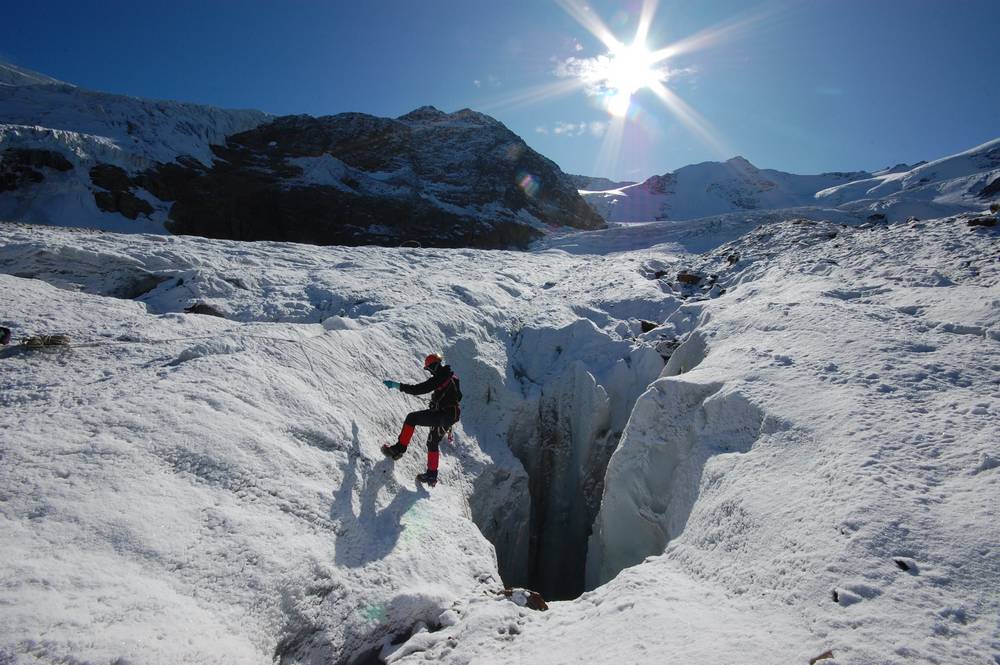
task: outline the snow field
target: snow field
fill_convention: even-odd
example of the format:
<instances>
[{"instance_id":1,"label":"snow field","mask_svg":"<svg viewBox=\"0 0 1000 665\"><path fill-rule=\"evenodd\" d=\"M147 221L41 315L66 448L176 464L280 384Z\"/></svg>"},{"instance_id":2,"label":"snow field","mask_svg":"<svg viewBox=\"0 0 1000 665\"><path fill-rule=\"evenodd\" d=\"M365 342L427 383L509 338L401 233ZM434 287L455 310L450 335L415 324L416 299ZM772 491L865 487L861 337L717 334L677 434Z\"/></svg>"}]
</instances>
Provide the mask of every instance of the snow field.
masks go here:
<instances>
[{"instance_id":1,"label":"snow field","mask_svg":"<svg viewBox=\"0 0 1000 665\"><path fill-rule=\"evenodd\" d=\"M996 414L1000 404L996 348L998 323L997 234L970 228L961 217L861 230L799 221L763 228L702 258L702 272L718 271L728 294L715 300L684 305L651 335L695 331L637 403L608 469L603 501L588 555L588 579L613 580L571 603L557 603L543 616L469 602L461 623L424 638L419 653L398 662L569 662L624 660L628 662L806 662L831 650L833 663L987 663L996 659L1000 591L995 584L1000 558L997 548ZM727 271L728 256L742 257Z\"/></svg>"},{"instance_id":2,"label":"snow field","mask_svg":"<svg viewBox=\"0 0 1000 665\"><path fill-rule=\"evenodd\" d=\"M7 224L0 231L0 322L21 334L60 332L106 344L51 353L5 352L2 379L2 560L17 562L4 570L0 652L11 662L72 657L83 662L344 662L377 654L388 662L805 662L832 649L831 663L987 663L998 658L997 412L1000 408L997 232L967 227L965 217L860 229L803 220L759 226L751 216L735 230L720 219L634 236L632 252L588 254L615 230L562 238L566 250L523 253L318 247L72 232ZM420 358L441 349L463 379L463 419L453 444L444 446L442 485L427 493L411 480L425 460L421 436L395 466L377 452L420 401L383 390L380 378L419 381ZM539 614L497 598L500 571L553 581L553 564L552 551L596 588ZM575 537L588 509L597 514L585 560L567 558ZM713 293L672 283L679 268L718 278ZM195 302L211 305L227 318L178 313ZM694 244L712 250L699 256L683 253ZM643 334L640 319L662 324Z\"/></svg>"},{"instance_id":3,"label":"snow field","mask_svg":"<svg viewBox=\"0 0 1000 665\"><path fill-rule=\"evenodd\" d=\"M2 652L11 659L71 657L94 662L304 662L351 659L422 623L434 625L455 600L500 587L496 555L473 522L496 516L499 530L525 533L528 516L526 474L506 443L513 408L535 389L508 375L512 330L583 326L593 355L629 350L615 331L601 333L572 310L584 306L590 315L658 300L659 285L617 262L588 275L584 258L550 255L228 243L195 238L111 235L4 224L0 254L3 285L0 317L18 336L59 331L89 346L51 353L5 352L3 377L4 441L3 496L4 560L26 562L4 572ZM463 379L463 419L452 445L444 445L442 484L428 493L411 480L425 462L422 431L409 454L394 465L380 456L378 445L394 440L406 412L425 403L384 389L381 378L419 382L422 355L441 349ZM229 318L180 313L196 302L210 306ZM615 393L628 383L612 370L615 360L602 357ZM72 597L73 617L49 611ZM609 328L639 326L604 315ZM594 288L613 279L621 286L610 294ZM536 362L537 380L556 371Z\"/></svg>"}]
</instances>

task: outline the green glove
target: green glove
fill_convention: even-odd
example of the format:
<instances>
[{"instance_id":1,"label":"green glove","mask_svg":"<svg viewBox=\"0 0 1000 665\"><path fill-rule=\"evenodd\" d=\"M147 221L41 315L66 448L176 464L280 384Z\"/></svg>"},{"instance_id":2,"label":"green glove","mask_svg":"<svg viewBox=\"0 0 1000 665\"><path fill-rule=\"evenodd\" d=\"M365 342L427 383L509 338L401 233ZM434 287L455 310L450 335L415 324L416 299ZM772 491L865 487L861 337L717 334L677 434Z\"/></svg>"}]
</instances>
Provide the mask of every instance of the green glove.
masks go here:
<instances>
[{"instance_id":1,"label":"green glove","mask_svg":"<svg viewBox=\"0 0 1000 665\"><path fill-rule=\"evenodd\" d=\"M391 380L383 380L383 384L390 389L399 389L401 383Z\"/></svg>"}]
</instances>

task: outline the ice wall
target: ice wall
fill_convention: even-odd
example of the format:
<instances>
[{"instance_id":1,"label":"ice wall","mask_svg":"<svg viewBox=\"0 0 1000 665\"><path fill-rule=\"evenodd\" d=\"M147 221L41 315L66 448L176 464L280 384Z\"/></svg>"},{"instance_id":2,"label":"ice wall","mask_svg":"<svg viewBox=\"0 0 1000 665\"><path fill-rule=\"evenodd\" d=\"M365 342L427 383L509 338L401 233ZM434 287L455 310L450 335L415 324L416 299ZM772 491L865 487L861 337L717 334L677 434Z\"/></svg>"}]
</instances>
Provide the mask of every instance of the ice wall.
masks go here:
<instances>
[{"instance_id":1,"label":"ice wall","mask_svg":"<svg viewBox=\"0 0 1000 665\"><path fill-rule=\"evenodd\" d=\"M652 348L609 335L587 320L579 320L564 327L521 330L512 351L511 369L525 397L512 421L507 437L512 452L520 459L528 475L531 500L528 550L524 579L519 579L549 598L573 598L583 590L587 537L600 505L605 469L636 399L663 368L663 360Z\"/></svg>"},{"instance_id":2,"label":"ice wall","mask_svg":"<svg viewBox=\"0 0 1000 665\"><path fill-rule=\"evenodd\" d=\"M602 502L589 543L586 570L586 588L593 588L610 580L625 568L639 563L648 556L662 554L668 542L682 532L700 489L704 468L713 456L744 453L749 450L760 433L764 419L763 412L736 390L727 389L717 376L702 371L658 379L638 400L618 448L609 462ZM704 343L694 336L691 341L695 346Z\"/></svg>"}]
</instances>

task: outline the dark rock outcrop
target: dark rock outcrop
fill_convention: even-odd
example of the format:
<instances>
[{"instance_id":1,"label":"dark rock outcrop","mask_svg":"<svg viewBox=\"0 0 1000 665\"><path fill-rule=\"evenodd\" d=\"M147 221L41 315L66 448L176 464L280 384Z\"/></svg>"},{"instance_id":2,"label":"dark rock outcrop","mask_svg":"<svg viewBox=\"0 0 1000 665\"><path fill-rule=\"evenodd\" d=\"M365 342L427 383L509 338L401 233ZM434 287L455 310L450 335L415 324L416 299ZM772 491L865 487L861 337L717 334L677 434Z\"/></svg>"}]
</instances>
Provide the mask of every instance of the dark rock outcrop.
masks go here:
<instances>
[{"instance_id":1,"label":"dark rock outcrop","mask_svg":"<svg viewBox=\"0 0 1000 665\"><path fill-rule=\"evenodd\" d=\"M90 177L92 182L97 186L110 191L120 191L129 189L132 185L131 180L126 172L120 167L108 164L100 164L90 169Z\"/></svg>"},{"instance_id":2,"label":"dark rock outcrop","mask_svg":"<svg viewBox=\"0 0 1000 665\"><path fill-rule=\"evenodd\" d=\"M992 227L996 226L998 222L997 217L993 216L987 217L980 217L968 220L967 225L973 227L977 226L988 227Z\"/></svg>"},{"instance_id":3,"label":"dark rock outcrop","mask_svg":"<svg viewBox=\"0 0 1000 665\"><path fill-rule=\"evenodd\" d=\"M529 148L522 140L493 118L466 109L449 115L431 107L423 107L394 120L355 113L324 117L288 116L228 138L225 146L212 146L217 159L210 168L190 159L161 165L130 178L103 164L90 172L94 183L116 195L113 201L106 195L102 205L140 213L122 194L139 185L162 201L173 202L167 226L174 233L242 240L268 240L347 245L375 244L396 245L417 240L422 246L500 248L522 248L541 235L546 226L568 226L586 229L603 228L604 222L580 197L571 181L553 163Z\"/></svg>"},{"instance_id":4,"label":"dark rock outcrop","mask_svg":"<svg viewBox=\"0 0 1000 665\"><path fill-rule=\"evenodd\" d=\"M622 188L623 187L636 184L636 181L615 181L608 178L570 174L566 175L578 190L597 191L603 191Z\"/></svg>"},{"instance_id":5,"label":"dark rock outcrop","mask_svg":"<svg viewBox=\"0 0 1000 665\"><path fill-rule=\"evenodd\" d=\"M54 151L39 149L29 149L9 148L4 150L0 162L0 192L17 190L25 185L42 182L45 178L43 169L50 169L60 172L70 171L74 167L63 155Z\"/></svg>"},{"instance_id":6,"label":"dark rock outcrop","mask_svg":"<svg viewBox=\"0 0 1000 665\"><path fill-rule=\"evenodd\" d=\"M224 314L214 307L204 303L199 302L185 308L183 312L188 313L211 316L222 318L226 318Z\"/></svg>"},{"instance_id":7,"label":"dark rock outcrop","mask_svg":"<svg viewBox=\"0 0 1000 665\"><path fill-rule=\"evenodd\" d=\"M642 183L643 188L654 194L658 194L673 193L677 179L675 174L671 173L661 175L655 175L650 177Z\"/></svg>"},{"instance_id":8,"label":"dark rock outcrop","mask_svg":"<svg viewBox=\"0 0 1000 665\"><path fill-rule=\"evenodd\" d=\"M153 213L154 209L151 204L135 195L132 190L137 184L122 168L109 164L100 164L90 169L90 178L94 185L107 191L94 191L95 202L98 208L107 212L117 212L134 221L141 214L149 216Z\"/></svg>"},{"instance_id":9,"label":"dark rock outcrop","mask_svg":"<svg viewBox=\"0 0 1000 665\"><path fill-rule=\"evenodd\" d=\"M979 197L984 198L990 198L999 194L1000 194L1000 177L997 177L979 192Z\"/></svg>"}]
</instances>

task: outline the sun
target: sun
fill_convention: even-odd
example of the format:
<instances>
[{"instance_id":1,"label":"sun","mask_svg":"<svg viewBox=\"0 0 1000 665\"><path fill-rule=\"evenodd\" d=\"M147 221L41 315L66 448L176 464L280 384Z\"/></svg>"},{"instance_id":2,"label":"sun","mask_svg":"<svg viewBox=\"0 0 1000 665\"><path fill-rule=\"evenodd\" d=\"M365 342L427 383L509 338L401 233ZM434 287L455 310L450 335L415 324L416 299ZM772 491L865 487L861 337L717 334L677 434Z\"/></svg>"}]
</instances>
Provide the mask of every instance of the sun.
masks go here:
<instances>
[{"instance_id":1,"label":"sun","mask_svg":"<svg viewBox=\"0 0 1000 665\"><path fill-rule=\"evenodd\" d=\"M635 32L628 44L613 33L586 0L553 0L604 46L603 53L590 57L582 55L584 45L575 40L575 53L571 56L553 59L556 63L553 73L560 80L509 93L485 107L493 110L529 106L583 90L592 103L595 99L610 118L602 127L603 139L595 170L614 170L613 163L618 159L627 127L649 119L655 111L654 106L647 106L644 113L633 113L634 96L646 90L689 131L698 137L721 157L733 154L717 130L673 89L677 78L693 76L699 70L689 56L703 49L736 39L757 24L772 17L777 8L764 7L755 12L742 14L653 50L648 45L659 0L634 0L627 4L639 8L637 13L628 12L637 19ZM680 56L687 56L683 68L676 65Z\"/></svg>"},{"instance_id":2,"label":"sun","mask_svg":"<svg viewBox=\"0 0 1000 665\"><path fill-rule=\"evenodd\" d=\"M619 44L612 48L609 54L601 58L594 72L594 78L606 89L605 102L608 112L614 116L621 117L625 115L631 105L631 97L642 88L655 88L668 78L668 70L657 66L658 58L643 43L635 42L631 45Z\"/></svg>"},{"instance_id":3,"label":"sun","mask_svg":"<svg viewBox=\"0 0 1000 665\"><path fill-rule=\"evenodd\" d=\"M647 89L686 128L697 136L721 156L732 153L711 124L673 90L671 83L678 76L689 76L698 71L697 66L689 62L684 68L676 67L676 59L736 38L770 16L774 10L764 8L759 11L739 15L662 47L651 49L647 44L660 0L642 0L636 16L636 30L630 43L624 42L615 35L585 0L554 0L560 7L603 44L605 53L592 57L571 56L561 61L555 71L557 77L569 79L585 90L588 96L598 101L611 118L605 130L599 162L609 161L619 154L626 126L635 116L631 112L636 94ZM558 89L558 94L574 91L572 86ZM577 41L576 50L580 52L583 48Z\"/></svg>"}]
</instances>

